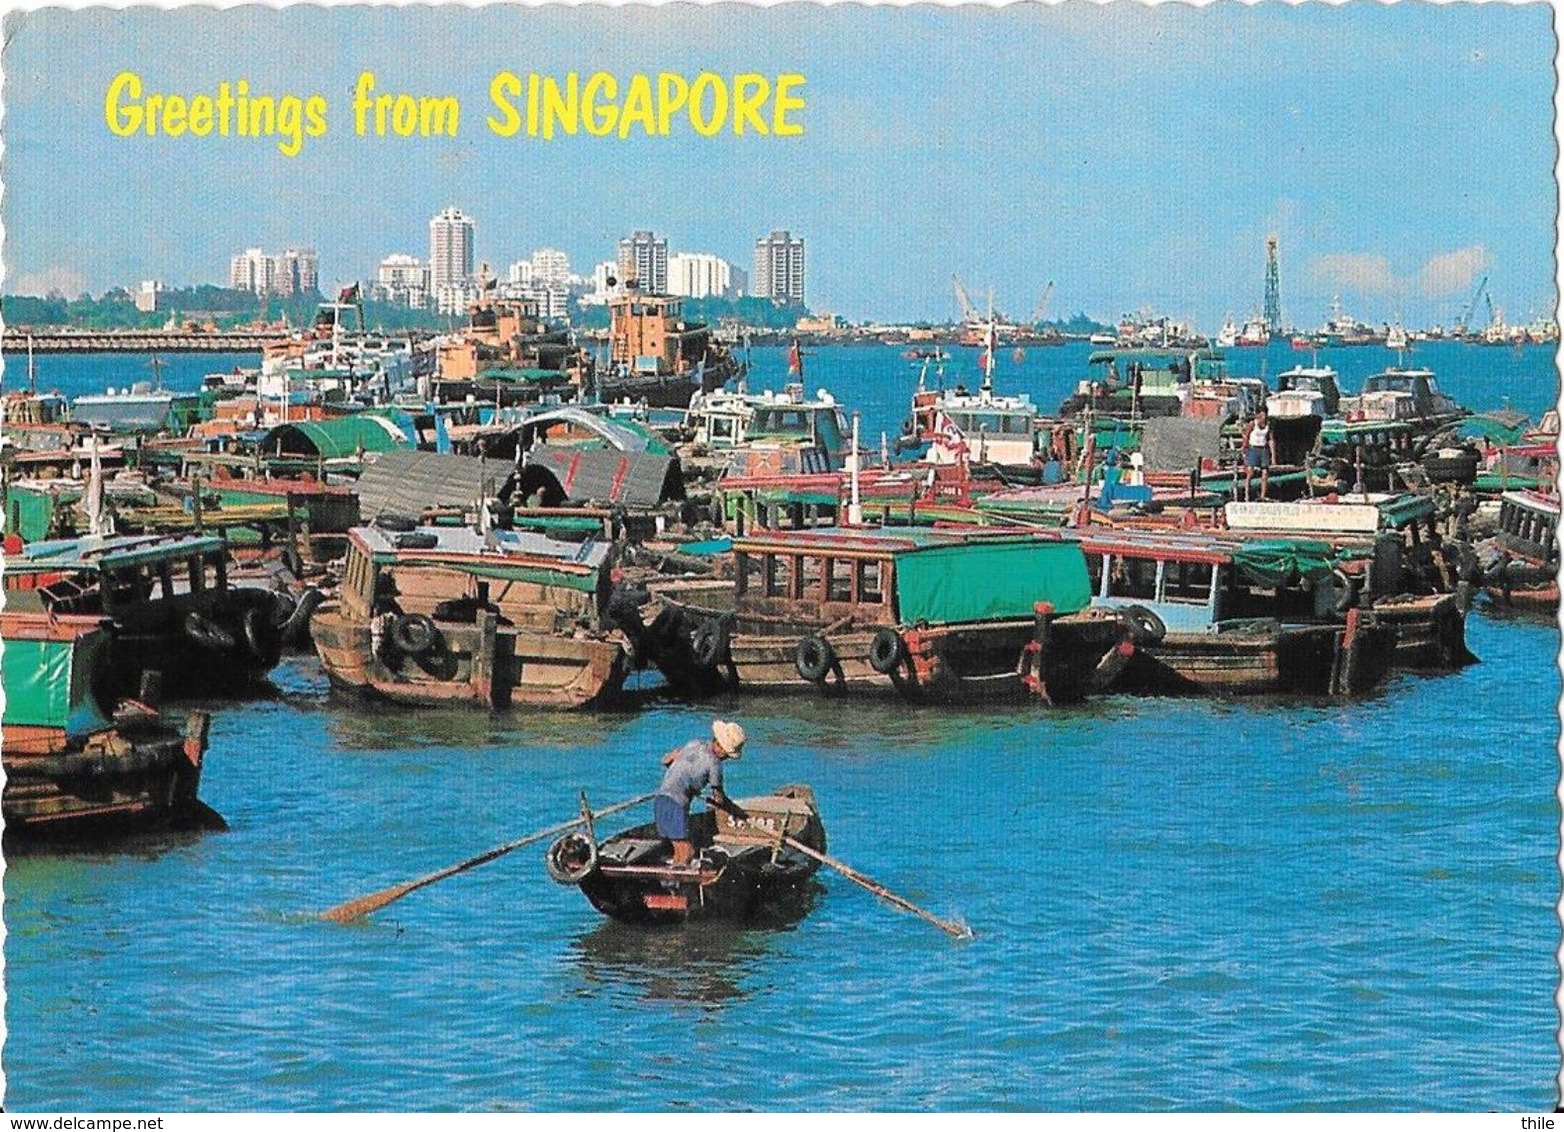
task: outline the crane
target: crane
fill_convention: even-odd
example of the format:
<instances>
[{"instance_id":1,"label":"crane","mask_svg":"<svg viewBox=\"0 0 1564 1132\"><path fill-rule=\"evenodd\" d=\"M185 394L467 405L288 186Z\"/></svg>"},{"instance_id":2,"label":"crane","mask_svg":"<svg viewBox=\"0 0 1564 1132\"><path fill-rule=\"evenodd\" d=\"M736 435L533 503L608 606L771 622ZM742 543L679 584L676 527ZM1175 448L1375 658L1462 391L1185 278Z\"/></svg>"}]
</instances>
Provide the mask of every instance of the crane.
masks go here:
<instances>
[{"instance_id":1,"label":"crane","mask_svg":"<svg viewBox=\"0 0 1564 1132\"><path fill-rule=\"evenodd\" d=\"M1488 275L1485 275L1475 289L1469 302L1464 309L1454 329L1456 336L1464 336L1468 333L1472 318L1475 313L1479 300L1487 294ZM1488 302L1490 313L1492 313L1492 301L1490 296Z\"/></svg>"},{"instance_id":2,"label":"crane","mask_svg":"<svg viewBox=\"0 0 1564 1132\"><path fill-rule=\"evenodd\" d=\"M953 274L952 281L957 303L964 321L975 323L981 322L983 318L982 314L974 307L966 290L959 278Z\"/></svg>"},{"instance_id":3,"label":"crane","mask_svg":"<svg viewBox=\"0 0 1564 1132\"><path fill-rule=\"evenodd\" d=\"M1047 284L1037 306L1028 320L1028 324L1034 327L1041 323L1052 297L1055 286L1054 281L1050 280Z\"/></svg>"}]
</instances>

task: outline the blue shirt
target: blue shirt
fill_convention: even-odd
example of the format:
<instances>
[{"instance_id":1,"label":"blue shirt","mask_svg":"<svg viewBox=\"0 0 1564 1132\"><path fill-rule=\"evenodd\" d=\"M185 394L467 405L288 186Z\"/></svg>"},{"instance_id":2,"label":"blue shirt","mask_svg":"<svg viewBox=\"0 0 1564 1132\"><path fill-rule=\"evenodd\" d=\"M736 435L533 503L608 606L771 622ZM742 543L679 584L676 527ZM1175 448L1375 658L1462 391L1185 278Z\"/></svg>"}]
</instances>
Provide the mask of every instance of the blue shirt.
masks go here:
<instances>
[{"instance_id":1,"label":"blue shirt","mask_svg":"<svg viewBox=\"0 0 1564 1132\"><path fill-rule=\"evenodd\" d=\"M677 750L673 761L666 772L658 792L673 799L685 807L708 786L721 793L723 787L722 760L715 752L712 742L707 740L693 740Z\"/></svg>"}]
</instances>

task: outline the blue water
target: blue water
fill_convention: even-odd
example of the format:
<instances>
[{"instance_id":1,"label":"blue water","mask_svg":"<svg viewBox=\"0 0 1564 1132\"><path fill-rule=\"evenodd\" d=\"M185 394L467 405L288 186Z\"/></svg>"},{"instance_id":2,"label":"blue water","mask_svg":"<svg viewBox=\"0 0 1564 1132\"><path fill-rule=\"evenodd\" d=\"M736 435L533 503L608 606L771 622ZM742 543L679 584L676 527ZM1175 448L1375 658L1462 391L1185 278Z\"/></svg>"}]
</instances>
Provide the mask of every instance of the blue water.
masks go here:
<instances>
[{"instance_id":1,"label":"blue water","mask_svg":"<svg viewBox=\"0 0 1564 1132\"><path fill-rule=\"evenodd\" d=\"M218 708L202 792L231 830L102 853L20 856L6 865L7 1110L879 1109L994 1110L1547 1110L1557 1101L1558 633L1552 626L1473 616L1468 637L1483 663L1443 677L1396 677L1378 696L1355 704L1106 698L1067 710L947 711L781 699L719 700L695 708L649 698L634 711L563 716L371 709L328 690L315 662L299 657L278 670L276 697ZM834 854L977 935L961 943L826 872L809 916L785 931L638 930L606 923L579 894L546 879L539 844L408 896L358 927L320 923L311 912L452 863L573 815L579 788L599 805L651 789L661 752L706 728L713 713L742 720L752 740L729 780L736 794L801 780L815 787ZM806 362L830 389L895 423L905 404L907 367L894 350L826 350ZM1518 408L1552 399L1549 356L1452 347L1451 365L1429 361L1459 397L1455 360L1472 360L1471 390L1505 388ZM1074 379L1032 350L1036 398L1047 405Z\"/></svg>"}]
</instances>

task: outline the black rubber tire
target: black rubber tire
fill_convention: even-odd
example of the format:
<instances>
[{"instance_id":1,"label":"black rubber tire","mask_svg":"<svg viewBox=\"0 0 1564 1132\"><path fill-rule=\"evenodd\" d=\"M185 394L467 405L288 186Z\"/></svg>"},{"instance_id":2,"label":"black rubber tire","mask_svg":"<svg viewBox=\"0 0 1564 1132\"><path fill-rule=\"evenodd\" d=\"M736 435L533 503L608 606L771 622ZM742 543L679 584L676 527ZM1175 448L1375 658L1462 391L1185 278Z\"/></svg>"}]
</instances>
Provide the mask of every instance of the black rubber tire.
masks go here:
<instances>
[{"instance_id":1,"label":"black rubber tire","mask_svg":"<svg viewBox=\"0 0 1564 1132\"><path fill-rule=\"evenodd\" d=\"M271 622L276 628L280 629L287 624L298 608L298 599L284 589L272 594Z\"/></svg>"},{"instance_id":2,"label":"black rubber tire","mask_svg":"<svg viewBox=\"0 0 1564 1132\"><path fill-rule=\"evenodd\" d=\"M267 611L257 605L245 611L242 621L242 629L246 647L253 658L267 669L274 667L280 660L282 643L280 631Z\"/></svg>"},{"instance_id":3,"label":"black rubber tire","mask_svg":"<svg viewBox=\"0 0 1564 1132\"><path fill-rule=\"evenodd\" d=\"M418 525L416 520L407 516L391 513L381 513L374 518L373 525L378 528L387 531L402 532L414 530Z\"/></svg>"},{"instance_id":4,"label":"black rubber tire","mask_svg":"<svg viewBox=\"0 0 1564 1132\"><path fill-rule=\"evenodd\" d=\"M1120 614L1121 621L1131 632L1137 645L1154 645L1161 642L1165 637L1167 632L1165 624L1158 614L1144 606L1132 605L1122 610Z\"/></svg>"},{"instance_id":5,"label":"black rubber tire","mask_svg":"<svg viewBox=\"0 0 1564 1132\"><path fill-rule=\"evenodd\" d=\"M883 675L889 675L901 665L906 656L905 645L901 636L894 628L883 626L876 630L869 646L868 659L871 667L877 672Z\"/></svg>"},{"instance_id":6,"label":"black rubber tire","mask_svg":"<svg viewBox=\"0 0 1564 1132\"><path fill-rule=\"evenodd\" d=\"M1338 593L1333 603L1333 608L1336 613L1344 614L1356 604L1358 593L1357 585L1353 578L1340 569L1334 569L1332 575Z\"/></svg>"},{"instance_id":7,"label":"black rubber tire","mask_svg":"<svg viewBox=\"0 0 1564 1132\"><path fill-rule=\"evenodd\" d=\"M722 618L712 618L701 623L694 631L691 638L691 657L698 665L708 668L715 668L727 659L730 641L727 625Z\"/></svg>"},{"instance_id":8,"label":"black rubber tire","mask_svg":"<svg viewBox=\"0 0 1564 1132\"><path fill-rule=\"evenodd\" d=\"M812 634L801 639L795 650L795 668L802 678L816 684L822 683L836 663L835 651L827 639L817 634Z\"/></svg>"},{"instance_id":9,"label":"black rubber tire","mask_svg":"<svg viewBox=\"0 0 1564 1132\"><path fill-rule=\"evenodd\" d=\"M289 643L297 639L307 628L312 614L325 598L321 590L311 587L301 596L292 612L280 629L281 640L285 643Z\"/></svg>"},{"instance_id":10,"label":"black rubber tire","mask_svg":"<svg viewBox=\"0 0 1564 1132\"><path fill-rule=\"evenodd\" d=\"M421 614L405 614L398 617L393 623L390 634L391 643L402 653L413 656L421 655L434 648L440 637L439 631L428 616Z\"/></svg>"},{"instance_id":11,"label":"black rubber tire","mask_svg":"<svg viewBox=\"0 0 1564 1132\"><path fill-rule=\"evenodd\" d=\"M598 848L589 837L579 832L572 832L562 836L552 843L545 853L545 868L551 879L562 885L577 886L598 867Z\"/></svg>"},{"instance_id":12,"label":"black rubber tire","mask_svg":"<svg viewBox=\"0 0 1564 1132\"><path fill-rule=\"evenodd\" d=\"M183 630L188 637L203 648L218 652L232 651L236 646L236 640L231 632L194 609L186 614L183 623Z\"/></svg>"}]
</instances>

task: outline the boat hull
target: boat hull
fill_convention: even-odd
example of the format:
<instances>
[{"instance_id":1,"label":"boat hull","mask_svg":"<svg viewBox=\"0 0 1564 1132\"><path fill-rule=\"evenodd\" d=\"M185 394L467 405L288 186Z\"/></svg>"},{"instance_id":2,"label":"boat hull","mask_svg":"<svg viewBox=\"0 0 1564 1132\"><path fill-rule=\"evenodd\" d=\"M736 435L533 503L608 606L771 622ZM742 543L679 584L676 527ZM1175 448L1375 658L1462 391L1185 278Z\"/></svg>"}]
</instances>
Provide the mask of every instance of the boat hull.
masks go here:
<instances>
[{"instance_id":1,"label":"boat hull","mask_svg":"<svg viewBox=\"0 0 1564 1132\"><path fill-rule=\"evenodd\" d=\"M127 724L84 737L68 737L62 728L7 725L3 738L5 783L0 803L8 846L38 841L79 839L117 833L222 826L221 819L197 798L204 758L207 716L193 712L183 735L156 720Z\"/></svg>"},{"instance_id":2,"label":"boat hull","mask_svg":"<svg viewBox=\"0 0 1564 1132\"><path fill-rule=\"evenodd\" d=\"M311 616L311 636L326 673L334 685L413 705L469 703L489 708L516 706L569 710L608 701L619 693L630 668L628 651L617 637L607 634L568 635L500 625L481 619L473 624L435 621L438 645L417 656L400 653L368 625L345 617L339 606L323 605Z\"/></svg>"},{"instance_id":3,"label":"boat hull","mask_svg":"<svg viewBox=\"0 0 1564 1132\"><path fill-rule=\"evenodd\" d=\"M1317 626L1283 627L1274 622L1241 623L1220 632L1167 633L1161 641L1139 648L1116 683L1115 690L1146 694L1160 693L1230 695L1271 694L1333 695L1362 693L1380 685L1390 669L1394 638L1387 628L1359 620L1351 626Z\"/></svg>"},{"instance_id":4,"label":"boat hull","mask_svg":"<svg viewBox=\"0 0 1564 1132\"><path fill-rule=\"evenodd\" d=\"M1394 667L1418 671L1450 671L1478 661L1467 647L1465 633L1465 615L1455 594L1405 595L1376 601L1373 606L1375 618L1394 635Z\"/></svg>"},{"instance_id":5,"label":"boat hull","mask_svg":"<svg viewBox=\"0 0 1564 1132\"><path fill-rule=\"evenodd\" d=\"M690 835L697 852L693 864L680 869L670 865L671 845L659 836L653 823L641 825L609 838L598 847L596 866L578 884L595 909L619 921L647 925L671 925L704 920L787 923L806 913L815 888L811 880L820 862L781 841L783 833L819 853L825 852L825 834L808 787L791 786L764 797L738 800L748 817L741 820L710 810L690 818Z\"/></svg>"}]
</instances>

